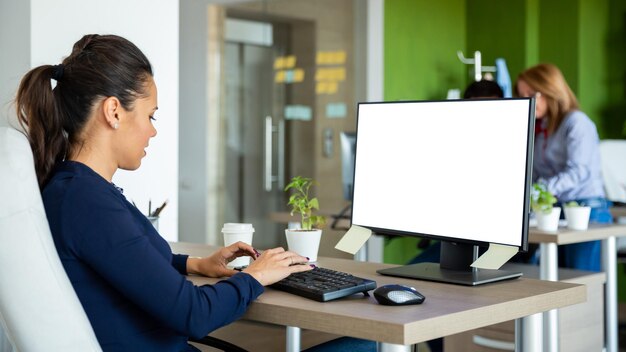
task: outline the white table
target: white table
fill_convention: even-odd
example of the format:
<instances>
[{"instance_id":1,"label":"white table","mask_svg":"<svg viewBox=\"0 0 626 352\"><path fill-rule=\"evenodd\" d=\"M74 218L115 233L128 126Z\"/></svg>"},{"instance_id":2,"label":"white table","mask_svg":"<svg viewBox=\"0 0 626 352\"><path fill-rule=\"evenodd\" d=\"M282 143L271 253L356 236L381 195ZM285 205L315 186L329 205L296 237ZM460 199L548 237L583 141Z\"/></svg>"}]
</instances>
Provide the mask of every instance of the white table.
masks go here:
<instances>
[{"instance_id":1,"label":"white table","mask_svg":"<svg viewBox=\"0 0 626 352\"><path fill-rule=\"evenodd\" d=\"M626 236L626 225L612 224L591 224L587 230L582 231L570 230L562 226L555 232L547 232L531 227L529 233L529 243L539 243L541 256L540 265L540 280L558 281L558 245L562 245L601 240L601 266L606 275L605 300L605 344L607 352L618 352L617 279L616 257L617 257L616 236ZM558 310L552 310L544 314L544 329L545 337L544 352L558 352L558 341L555 337L558 331Z\"/></svg>"}]
</instances>

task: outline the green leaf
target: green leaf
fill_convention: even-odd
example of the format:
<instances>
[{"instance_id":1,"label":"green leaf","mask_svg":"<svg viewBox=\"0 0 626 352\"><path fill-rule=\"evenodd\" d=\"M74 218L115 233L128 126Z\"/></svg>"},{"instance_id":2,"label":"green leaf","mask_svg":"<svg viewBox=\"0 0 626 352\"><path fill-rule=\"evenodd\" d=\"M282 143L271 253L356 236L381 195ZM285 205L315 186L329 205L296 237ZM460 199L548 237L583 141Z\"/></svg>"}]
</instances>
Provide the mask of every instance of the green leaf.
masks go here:
<instances>
[{"instance_id":1,"label":"green leaf","mask_svg":"<svg viewBox=\"0 0 626 352\"><path fill-rule=\"evenodd\" d=\"M545 213L550 212L553 206L557 201L557 199L552 193L547 190L547 186L543 184L535 183L532 190L531 195L531 208L536 212L540 211Z\"/></svg>"},{"instance_id":2,"label":"green leaf","mask_svg":"<svg viewBox=\"0 0 626 352\"><path fill-rule=\"evenodd\" d=\"M287 191L292 190L293 193L290 195L287 205L292 207L291 214L299 213L301 217L301 227L304 229L309 230L314 226L325 224L325 218L321 216L312 215L312 210L319 210L319 200L315 197L309 199L309 190L312 186L317 184L313 179L300 176L294 176L284 190Z\"/></svg>"}]
</instances>

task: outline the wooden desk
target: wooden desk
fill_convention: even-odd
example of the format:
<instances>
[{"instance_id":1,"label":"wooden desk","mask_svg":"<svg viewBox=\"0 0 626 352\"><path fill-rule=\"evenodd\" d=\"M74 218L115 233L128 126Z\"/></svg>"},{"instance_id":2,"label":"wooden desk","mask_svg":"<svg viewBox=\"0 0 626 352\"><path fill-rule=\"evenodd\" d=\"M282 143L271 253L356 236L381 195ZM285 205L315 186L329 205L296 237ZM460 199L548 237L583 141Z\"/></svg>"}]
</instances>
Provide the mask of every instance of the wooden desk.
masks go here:
<instances>
[{"instance_id":1,"label":"wooden desk","mask_svg":"<svg viewBox=\"0 0 626 352\"><path fill-rule=\"evenodd\" d=\"M617 282L616 263L617 254L616 243L616 236L626 236L626 225L613 224L603 225L594 224L589 226L588 230L582 231L570 230L561 226L557 232L550 232L540 231L535 227L531 227L529 233L529 243L539 243L541 256L540 267L540 280L558 281L558 245L578 243L590 241L601 240L602 246L601 256L602 269L606 274L605 299L605 323L606 335L605 346L607 352L618 352ZM559 351L556 336L558 329L558 314L556 309L546 313L544 317L544 330L547 337L545 341L550 344L544 347L544 351Z\"/></svg>"},{"instance_id":2,"label":"wooden desk","mask_svg":"<svg viewBox=\"0 0 626 352\"><path fill-rule=\"evenodd\" d=\"M269 288L253 303L243 318L254 321L270 323L286 326L288 330L287 351L293 351L299 349L299 342L293 340L299 336L299 328L302 328L380 341L382 350L399 350L408 351L412 344L510 320L519 319L516 326L524 326L523 318L538 313L586 301L586 290L584 286L567 283L543 281L523 278L473 287L453 285L376 275L376 270L390 265L321 257L318 261L320 266L348 272L358 276L376 280L378 285L390 283L401 283L414 286L427 297L423 305L392 307L378 305L373 297L353 296L330 302L321 303ZM215 247L185 243L170 243L174 252L206 257ZM533 336L521 328L521 334L516 334L516 342L525 351L535 350L532 345L526 345L521 341L532 341ZM212 283L217 280L190 275L189 279L198 285Z\"/></svg>"}]
</instances>

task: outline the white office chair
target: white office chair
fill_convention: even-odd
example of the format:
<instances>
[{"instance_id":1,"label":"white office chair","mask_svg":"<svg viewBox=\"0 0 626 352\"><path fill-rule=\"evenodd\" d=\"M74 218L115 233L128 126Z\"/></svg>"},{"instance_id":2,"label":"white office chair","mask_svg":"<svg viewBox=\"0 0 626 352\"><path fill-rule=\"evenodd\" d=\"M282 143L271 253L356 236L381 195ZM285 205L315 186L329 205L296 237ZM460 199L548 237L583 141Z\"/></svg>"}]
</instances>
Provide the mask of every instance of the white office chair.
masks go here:
<instances>
[{"instance_id":1,"label":"white office chair","mask_svg":"<svg viewBox=\"0 0 626 352\"><path fill-rule=\"evenodd\" d=\"M23 134L12 128L0 127L0 222L0 331L0 352L19 351L48 351L79 352L102 351L87 317L63 268L53 242L42 201L36 177L31 149L27 139ZM208 336L193 341L225 351L246 352L239 347L222 340ZM13 345L8 349L5 338Z\"/></svg>"},{"instance_id":2,"label":"white office chair","mask_svg":"<svg viewBox=\"0 0 626 352\"><path fill-rule=\"evenodd\" d=\"M0 321L7 337L16 351L101 351L89 321L62 266L52 239L36 179L32 153L26 137L15 129L4 127L0 127L0 221Z\"/></svg>"},{"instance_id":3,"label":"white office chair","mask_svg":"<svg viewBox=\"0 0 626 352\"><path fill-rule=\"evenodd\" d=\"M626 140L602 140L600 143L600 148L602 171L606 194L607 198L613 202L626 203Z\"/></svg>"},{"instance_id":4,"label":"white office chair","mask_svg":"<svg viewBox=\"0 0 626 352\"><path fill-rule=\"evenodd\" d=\"M607 199L614 203L614 207L618 207L622 208L626 203L626 140L601 140L600 145L601 163L603 180ZM617 237L618 260L621 262L626 262L626 238L622 237ZM614 213L615 221L619 223L626 223L626 218L617 216Z\"/></svg>"}]
</instances>

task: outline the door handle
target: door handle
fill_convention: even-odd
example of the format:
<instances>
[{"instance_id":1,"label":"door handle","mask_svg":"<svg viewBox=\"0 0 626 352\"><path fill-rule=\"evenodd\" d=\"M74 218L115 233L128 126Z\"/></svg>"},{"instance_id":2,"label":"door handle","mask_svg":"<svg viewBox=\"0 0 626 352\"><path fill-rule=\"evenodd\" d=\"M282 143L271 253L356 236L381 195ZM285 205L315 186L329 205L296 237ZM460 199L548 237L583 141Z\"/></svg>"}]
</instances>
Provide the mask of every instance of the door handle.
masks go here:
<instances>
[{"instance_id":1,"label":"door handle","mask_svg":"<svg viewBox=\"0 0 626 352\"><path fill-rule=\"evenodd\" d=\"M264 180L265 186L265 190L269 193L272 189L272 143L272 116L266 116L265 121L265 166Z\"/></svg>"},{"instance_id":2,"label":"door handle","mask_svg":"<svg viewBox=\"0 0 626 352\"><path fill-rule=\"evenodd\" d=\"M285 171L285 121L281 119L278 125L278 175L277 173L278 186L280 190L283 190L285 186L285 177L284 179Z\"/></svg>"},{"instance_id":3,"label":"door handle","mask_svg":"<svg viewBox=\"0 0 626 352\"><path fill-rule=\"evenodd\" d=\"M278 187L282 190L285 185L284 175L285 167L285 124L282 120L274 127L272 123L272 116L266 116L265 121L265 148L264 153L265 165L264 176L265 189L268 193L272 191L272 183L277 181ZM278 136L277 144L278 148L278 156L277 175L273 175L273 135L275 132Z\"/></svg>"}]
</instances>

